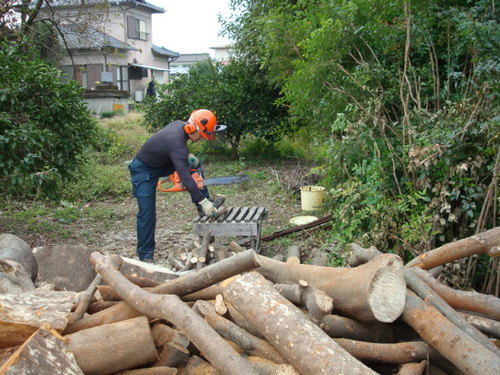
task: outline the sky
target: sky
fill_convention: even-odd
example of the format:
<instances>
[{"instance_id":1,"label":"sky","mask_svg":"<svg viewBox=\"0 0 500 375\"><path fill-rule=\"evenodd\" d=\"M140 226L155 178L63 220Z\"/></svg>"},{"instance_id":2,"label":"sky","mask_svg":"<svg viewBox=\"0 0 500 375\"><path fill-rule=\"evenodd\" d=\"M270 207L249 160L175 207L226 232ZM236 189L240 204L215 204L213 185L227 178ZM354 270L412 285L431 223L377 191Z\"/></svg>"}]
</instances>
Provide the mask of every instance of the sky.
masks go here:
<instances>
[{"instance_id":1,"label":"sky","mask_svg":"<svg viewBox=\"0 0 500 375\"><path fill-rule=\"evenodd\" d=\"M231 41L224 37L218 36L221 27L218 21L218 13L225 17L229 17L231 13L229 6L229 0L148 0L148 2L157 6L161 7L165 10L165 14L153 14L153 28L152 32L154 44L182 54L189 53L209 53L213 58L214 52L210 47L228 45Z\"/></svg>"}]
</instances>

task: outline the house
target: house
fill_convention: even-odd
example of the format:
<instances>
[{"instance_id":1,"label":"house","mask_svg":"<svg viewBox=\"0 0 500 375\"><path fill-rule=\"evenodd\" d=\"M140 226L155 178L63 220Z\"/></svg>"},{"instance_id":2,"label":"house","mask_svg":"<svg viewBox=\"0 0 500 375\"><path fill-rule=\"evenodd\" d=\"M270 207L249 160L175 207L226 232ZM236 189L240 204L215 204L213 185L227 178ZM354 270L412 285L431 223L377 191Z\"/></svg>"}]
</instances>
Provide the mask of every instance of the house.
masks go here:
<instances>
[{"instance_id":1,"label":"house","mask_svg":"<svg viewBox=\"0 0 500 375\"><path fill-rule=\"evenodd\" d=\"M232 46L230 45L220 45L222 46L218 46L210 47L210 49L214 50L214 60L219 62L225 65L229 64L229 60L231 56L232 50Z\"/></svg>"},{"instance_id":2,"label":"house","mask_svg":"<svg viewBox=\"0 0 500 375\"><path fill-rule=\"evenodd\" d=\"M144 0L89 0L85 2L74 0L60 0L53 2L51 9L57 16L60 33L68 52L62 59L60 63L61 68L67 77L74 79L87 89L85 97L90 107L99 113L116 109L128 110L128 98L138 102L143 100L150 82L164 83L169 81L169 71L172 61L179 57L178 53L152 43L152 16L164 13L163 9ZM105 101L105 97L114 99Z\"/></svg>"},{"instance_id":3,"label":"house","mask_svg":"<svg viewBox=\"0 0 500 375\"><path fill-rule=\"evenodd\" d=\"M210 57L208 53L193 53L189 54L180 54L179 57L172 61L170 65L170 73L172 78L178 75L185 74L189 73L189 68L193 65L201 62L210 60Z\"/></svg>"}]
</instances>

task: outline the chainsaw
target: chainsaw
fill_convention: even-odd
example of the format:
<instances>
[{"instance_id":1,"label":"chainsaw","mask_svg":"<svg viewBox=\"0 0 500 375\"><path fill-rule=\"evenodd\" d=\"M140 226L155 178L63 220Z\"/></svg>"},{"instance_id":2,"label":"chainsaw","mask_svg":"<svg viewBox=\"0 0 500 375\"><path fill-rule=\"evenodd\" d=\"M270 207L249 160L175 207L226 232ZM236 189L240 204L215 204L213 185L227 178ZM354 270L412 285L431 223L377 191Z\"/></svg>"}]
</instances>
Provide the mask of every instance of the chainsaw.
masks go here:
<instances>
[{"instance_id":1,"label":"chainsaw","mask_svg":"<svg viewBox=\"0 0 500 375\"><path fill-rule=\"evenodd\" d=\"M191 176L197 185L200 190L206 186L221 185L232 184L236 184L248 181L249 177L245 175L228 176L208 178L203 178L199 172L195 169L191 169ZM157 189L161 192L178 192L187 191L187 190L182 183L181 178L176 170L174 173L170 175L166 181L158 181ZM174 184L170 187L164 186L164 184Z\"/></svg>"}]
</instances>

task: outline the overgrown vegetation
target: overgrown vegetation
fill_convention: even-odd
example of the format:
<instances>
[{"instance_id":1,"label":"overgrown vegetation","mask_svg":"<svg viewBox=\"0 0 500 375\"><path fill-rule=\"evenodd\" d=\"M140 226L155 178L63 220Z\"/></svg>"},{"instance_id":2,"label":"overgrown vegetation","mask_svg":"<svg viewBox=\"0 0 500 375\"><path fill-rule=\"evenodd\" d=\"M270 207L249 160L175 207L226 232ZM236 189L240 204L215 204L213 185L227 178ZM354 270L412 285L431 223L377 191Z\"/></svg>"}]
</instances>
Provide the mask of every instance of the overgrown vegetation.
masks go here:
<instances>
[{"instance_id":1,"label":"overgrown vegetation","mask_svg":"<svg viewBox=\"0 0 500 375\"><path fill-rule=\"evenodd\" d=\"M500 37L497 10L491 1L407 1L399 0L380 2L366 0L344 1L290 1L233 0L232 5L246 10L227 26L227 32L236 39L241 59L257 59L269 74L268 79L282 87L283 100L288 106L292 121L302 128L312 121L328 135L326 160L322 167L329 192L328 206L334 216L332 238L342 244L355 241L393 251L407 258L439 245L498 224L499 121L498 80L498 51ZM491 263L486 268L495 269L497 262Z\"/></svg>"},{"instance_id":2,"label":"overgrown vegetation","mask_svg":"<svg viewBox=\"0 0 500 375\"><path fill-rule=\"evenodd\" d=\"M83 155L95 139L96 123L81 98L81 89L76 82L62 82L61 71L49 65L37 56L37 52L24 43L11 44L3 43L0 50L0 147L3 151L0 155L0 178L5 196L30 197L37 196L55 198L59 196L63 184L74 177L84 163Z\"/></svg>"}]
</instances>

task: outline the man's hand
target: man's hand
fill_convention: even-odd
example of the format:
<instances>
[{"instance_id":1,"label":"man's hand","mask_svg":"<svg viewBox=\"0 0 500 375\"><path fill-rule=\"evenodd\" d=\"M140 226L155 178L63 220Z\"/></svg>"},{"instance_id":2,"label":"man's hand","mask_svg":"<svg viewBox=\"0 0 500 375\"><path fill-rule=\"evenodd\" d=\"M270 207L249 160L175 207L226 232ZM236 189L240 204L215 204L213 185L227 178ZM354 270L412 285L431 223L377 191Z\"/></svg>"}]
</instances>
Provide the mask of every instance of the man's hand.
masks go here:
<instances>
[{"instance_id":1,"label":"man's hand","mask_svg":"<svg viewBox=\"0 0 500 375\"><path fill-rule=\"evenodd\" d=\"M188 156L188 161L190 169L196 169L199 167L200 163L199 159L191 153L189 153Z\"/></svg>"},{"instance_id":2,"label":"man's hand","mask_svg":"<svg viewBox=\"0 0 500 375\"><path fill-rule=\"evenodd\" d=\"M199 202L201 206L205 215L210 218L217 218L218 214L217 208L216 207L213 202L212 202L206 198Z\"/></svg>"}]
</instances>

